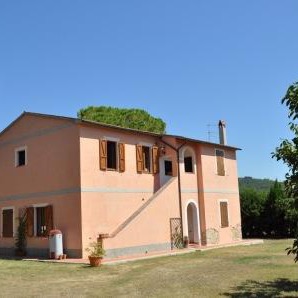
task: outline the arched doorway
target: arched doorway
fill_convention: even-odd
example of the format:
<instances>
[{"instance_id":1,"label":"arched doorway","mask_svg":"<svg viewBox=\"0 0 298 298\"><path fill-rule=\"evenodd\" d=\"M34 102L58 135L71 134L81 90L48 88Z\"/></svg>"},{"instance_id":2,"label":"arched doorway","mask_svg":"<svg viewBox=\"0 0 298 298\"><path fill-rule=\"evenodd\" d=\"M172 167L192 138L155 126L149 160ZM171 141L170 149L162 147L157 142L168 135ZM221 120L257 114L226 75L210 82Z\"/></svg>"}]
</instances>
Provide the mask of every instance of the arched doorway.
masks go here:
<instances>
[{"instance_id":1,"label":"arched doorway","mask_svg":"<svg viewBox=\"0 0 298 298\"><path fill-rule=\"evenodd\" d=\"M198 213L197 206L192 202L190 202L187 207L187 218L188 232L189 242L192 243L199 243L199 239L198 222Z\"/></svg>"}]
</instances>

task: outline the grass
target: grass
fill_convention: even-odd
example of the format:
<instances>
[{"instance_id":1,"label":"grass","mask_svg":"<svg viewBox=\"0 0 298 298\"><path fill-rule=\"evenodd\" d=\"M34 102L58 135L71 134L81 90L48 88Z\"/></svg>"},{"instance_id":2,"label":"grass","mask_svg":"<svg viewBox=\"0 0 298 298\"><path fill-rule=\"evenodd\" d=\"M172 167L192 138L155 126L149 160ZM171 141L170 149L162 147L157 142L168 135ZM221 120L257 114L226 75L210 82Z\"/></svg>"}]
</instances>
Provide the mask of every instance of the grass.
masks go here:
<instances>
[{"instance_id":1,"label":"grass","mask_svg":"<svg viewBox=\"0 0 298 298\"><path fill-rule=\"evenodd\" d=\"M292 257L286 255L285 248L291 245L291 240L271 240L259 245L231 247L176 256L157 258L116 265L105 265L99 268L91 268L85 265L61 264L8 260L0 260L0 297L56 297L60 296L75 297L194 297L298 297L298 264L295 264Z\"/></svg>"}]
</instances>

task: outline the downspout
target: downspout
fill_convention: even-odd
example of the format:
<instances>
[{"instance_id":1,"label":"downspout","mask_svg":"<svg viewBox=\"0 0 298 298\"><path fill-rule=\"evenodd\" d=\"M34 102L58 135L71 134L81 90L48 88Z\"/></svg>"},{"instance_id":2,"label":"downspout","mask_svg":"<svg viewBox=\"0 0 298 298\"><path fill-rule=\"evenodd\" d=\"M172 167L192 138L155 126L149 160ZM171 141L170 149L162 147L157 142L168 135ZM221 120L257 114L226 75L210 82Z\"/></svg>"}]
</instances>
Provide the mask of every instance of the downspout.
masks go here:
<instances>
[{"instance_id":1,"label":"downspout","mask_svg":"<svg viewBox=\"0 0 298 298\"><path fill-rule=\"evenodd\" d=\"M171 148L172 149L176 152L177 160L177 168L178 186L179 206L179 210L181 221L181 226L182 242L183 240L183 226L182 209L182 203L181 186L181 182L180 169L179 154L179 150L187 143L185 142L177 148L176 148L170 144L166 142L160 138L160 141Z\"/></svg>"}]
</instances>

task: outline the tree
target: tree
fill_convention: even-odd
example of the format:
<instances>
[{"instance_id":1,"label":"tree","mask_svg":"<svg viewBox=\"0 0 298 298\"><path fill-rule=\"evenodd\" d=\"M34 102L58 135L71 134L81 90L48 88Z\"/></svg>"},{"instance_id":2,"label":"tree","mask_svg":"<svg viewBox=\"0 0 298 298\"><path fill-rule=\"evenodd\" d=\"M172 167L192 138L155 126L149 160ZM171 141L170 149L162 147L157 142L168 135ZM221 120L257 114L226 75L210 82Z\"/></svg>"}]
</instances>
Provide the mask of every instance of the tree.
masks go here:
<instances>
[{"instance_id":1,"label":"tree","mask_svg":"<svg viewBox=\"0 0 298 298\"><path fill-rule=\"evenodd\" d=\"M263 228L266 233L269 237L277 237L279 238L288 236L289 230L290 230L289 223L286 219L286 214L288 210L288 203L283 189L282 188L280 183L276 180L273 186L271 187L264 205L264 209L262 214L263 224Z\"/></svg>"},{"instance_id":2,"label":"tree","mask_svg":"<svg viewBox=\"0 0 298 298\"><path fill-rule=\"evenodd\" d=\"M251 188L240 188L241 216L243 236L244 238L257 237L265 238L263 237L273 238L271 237L283 238L294 237L295 234L298 216L298 211L293 208L295 199L286 197L283 185L279 182L275 181L268 192L264 192Z\"/></svg>"},{"instance_id":3,"label":"tree","mask_svg":"<svg viewBox=\"0 0 298 298\"><path fill-rule=\"evenodd\" d=\"M166 128L166 124L162 119L154 117L144 110L140 109L133 109L117 108L105 106L99 106L97 107L91 106L79 110L77 114L78 118L108 124L119 126L121 127L135 129L143 131L147 131L156 133L161 134L165 133Z\"/></svg>"},{"instance_id":4,"label":"tree","mask_svg":"<svg viewBox=\"0 0 298 298\"><path fill-rule=\"evenodd\" d=\"M291 140L286 139L282 141L273 154L273 157L284 162L288 167L288 171L286 175L286 179L285 184L286 190L289 196L294 198L295 206L297 210L298 206L298 124L294 122L298 117L298 81L289 87L285 95L282 99L282 104L286 105L288 109L288 117L290 120L289 127L294 136ZM298 252L297 248L298 240L298 233L297 238L293 243L293 247L289 249L289 253L296 255L295 260L298 260Z\"/></svg>"},{"instance_id":5,"label":"tree","mask_svg":"<svg viewBox=\"0 0 298 298\"><path fill-rule=\"evenodd\" d=\"M262 225L261 220L262 222L261 215L264 208L265 194L261 192L257 191L253 189L245 188L247 189L241 189L240 193L241 211L241 215L242 227L243 237L262 237Z\"/></svg>"}]
</instances>

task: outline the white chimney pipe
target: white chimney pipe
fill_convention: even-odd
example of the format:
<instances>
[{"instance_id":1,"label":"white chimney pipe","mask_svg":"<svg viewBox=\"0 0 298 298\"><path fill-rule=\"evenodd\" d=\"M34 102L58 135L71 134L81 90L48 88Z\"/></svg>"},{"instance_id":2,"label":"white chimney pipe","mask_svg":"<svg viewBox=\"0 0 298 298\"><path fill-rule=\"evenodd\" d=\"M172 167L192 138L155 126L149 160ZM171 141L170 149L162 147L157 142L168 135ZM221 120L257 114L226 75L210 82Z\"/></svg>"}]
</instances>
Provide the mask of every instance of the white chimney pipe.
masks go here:
<instances>
[{"instance_id":1,"label":"white chimney pipe","mask_svg":"<svg viewBox=\"0 0 298 298\"><path fill-rule=\"evenodd\" d=\"M227 145L226 130L226 124L224 120L220 120L218 124L219 130L219 140L220 144L225 145Z\"/></svg>"}]
</instances>

